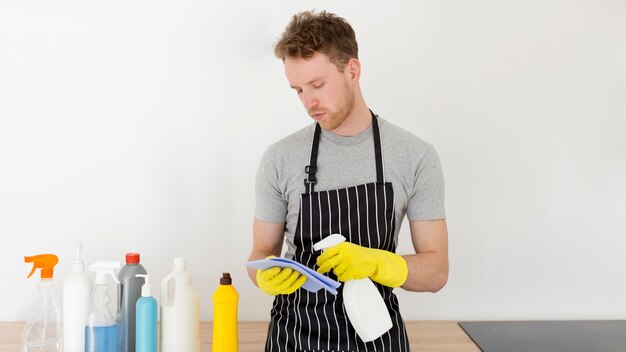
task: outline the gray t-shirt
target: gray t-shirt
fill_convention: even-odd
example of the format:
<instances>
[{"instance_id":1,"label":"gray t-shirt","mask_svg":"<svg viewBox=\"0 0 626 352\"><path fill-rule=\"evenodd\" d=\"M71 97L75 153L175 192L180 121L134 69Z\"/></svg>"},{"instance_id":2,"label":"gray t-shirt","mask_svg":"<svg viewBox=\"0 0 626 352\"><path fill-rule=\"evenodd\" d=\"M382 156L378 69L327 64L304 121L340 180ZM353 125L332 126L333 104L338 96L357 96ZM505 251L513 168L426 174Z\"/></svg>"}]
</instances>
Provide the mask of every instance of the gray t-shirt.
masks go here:
<instances>
[{"instance_id":1,"label":"gray t-shirt","mask_svg":"<svg viewBox=\"0 0 626 352\"><path fill-rule=\"evenodd\" d=\"M441 219L445 218L444 201L444 181L439 158L433 146L412 134L379 117L385 183L392 182L395 200L396 231L394 235L396 242L402 221L406 213L409 221ZM293 239L298 219L300 196L306 191L303 181L306 176L305 167L309 162L315 124L311 124L270 146L263 155L256 176L256 199L255 218L261 221L273 223L286 223L285 238L288 248L285 256L292 259L296 248ZM372 125L356 136L344 137L322 129L318 153L315 191L322 191L344 188L376 181L375 155Z\"/></svg>"}]
</instances>

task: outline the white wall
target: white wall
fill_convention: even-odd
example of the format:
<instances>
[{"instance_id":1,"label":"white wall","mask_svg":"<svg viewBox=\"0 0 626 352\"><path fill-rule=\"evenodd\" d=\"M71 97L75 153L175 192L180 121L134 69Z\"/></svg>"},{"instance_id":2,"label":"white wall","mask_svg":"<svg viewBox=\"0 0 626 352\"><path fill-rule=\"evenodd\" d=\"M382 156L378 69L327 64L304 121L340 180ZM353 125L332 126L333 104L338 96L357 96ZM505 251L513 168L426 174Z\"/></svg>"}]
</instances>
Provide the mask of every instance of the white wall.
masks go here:
<instances>
[{"instance_id":1,"label":"white wall","mask_svg":"<svg viewBox=\"0 0 626 352\"><path fill-rule=\"evenodd\" d=\"M448 286L438 294L399 293L405 319L626 319L626 222L626 4L622 1L392 1L340 1L309 1L105 1L7 1L0 3L0 235L3 240L0 258L0 321L27 319L37 280L25 280L30 269L21 256L52 251L61 257L56 272L58 286L71 267L73 242L84 242L86 263L102 260L122 260L124 252L137 251L156 282L169 272L173 256L185 256L202 299L202 320L212 320L211 296L222 271L231 271L241 298L241 320L267 320L271 301L248 281L243 264L250 249L254 177L261 152L271 143L310 122L283 75L281 62L273 57L272 45L294 12L312 8L333 10L351 22L357 32L363 69L362 88L371 109L437 146L445 173L451 268ZM405 222L399 251L411 251Z\"/></svg>"}]
</instances>

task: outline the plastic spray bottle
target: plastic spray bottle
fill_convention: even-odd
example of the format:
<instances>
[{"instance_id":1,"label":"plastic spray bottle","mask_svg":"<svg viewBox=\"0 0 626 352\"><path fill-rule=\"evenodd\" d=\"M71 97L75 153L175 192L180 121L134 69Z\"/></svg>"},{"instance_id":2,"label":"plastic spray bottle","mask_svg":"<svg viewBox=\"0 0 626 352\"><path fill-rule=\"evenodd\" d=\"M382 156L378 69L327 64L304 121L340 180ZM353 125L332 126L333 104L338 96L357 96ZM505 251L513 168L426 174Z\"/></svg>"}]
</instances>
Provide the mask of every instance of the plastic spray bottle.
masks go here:
<instances>
[{"instance_id":1,"label":"plastic spray bottle","mask_svg":"<svg viewBox=\"0 0 626 352\"><path fill-rule=\"evenodd\" d=\"M212 298L214 307L213 334L212 349L215 352L238 352L238 329L237 308L239 295L233 286L231 277L229 273L223 273L219 285Z\"/></svg>"},{"instance_id":2,"label":"plastic spray bottle","mask_svg":"<svg viewBox=\"0 0 626 352\"><path fill-rule=\"evenodd\" d=\"M146 283L142 286L141 297L137 300L136 307L136 345L135 343L136 352L157 352L157 323L158 305L156 299L151 296L151 289L149 275L137 274L136 277L143 277Z\"/></svg>"},{"instance_id":3,"label":"plastic spray bottle","mask_svg":"<svg viewBox=\"0 0 626 352\"><path fill-rule=\"evenodd\" d=\"M63 339L61 311L58 299L57 299L53 282L53 273L54 267L58 262L58 257L53 254L41 254L33 256L24 257L25 263L33 263L32 269L28 276L29 279L37 269L41 269L41 279L38 285L39 300L35 311L27 321L24 328L22 336L22 352L41 351L63 351Z\"/></svg>"},{"instance_id":4,"label":"plastic spray bottle","mask_svg":"<svg viewBox=\"0 0 626 352\"><path fill-rule=\"evenodd\" d=\"M174 260L174 270L164 278L161 283L161 332L160 336L161 340L161 352L198 352L200 349L199 330L200 321L199 316L199 296L192 286L192 278L190 273L186 269L184 257L176 257ZM168 285L173 281L175 289L173 297L169 294Z\"/></svg>"},{"instance_id":5,"label":"plastic spray bottle","mask_svg":"<svg viewBox=\"0 0 626 352\"><path fill-rule=\"evenodd\" d=\"M369 278L345 281L343 291L343 300L346 313L351 324L363 342L369 342L374 340L381 336L393 326L389 312L383 299L375 285ZM345 237L339 234L333 234L316 243L313 247L316 250L322 250L346 241Z\"/></svg>"},{"instance_id":6,"label":"plastic spray bottle","mask_svg":"<svg viewBox=\"0 0 626 352\"><path fill-rule=\"evenodd\" d=\"M115 270L120 267L120 262L96 262L91 265L89 270L96 272L94 289L85 329L85 344L84 351L89 352L118 352L118 329L114 318L108 307L110 300L108 293L109 289L106 280L106 275L110 275L116 283L117 281Z\"/></svg>"},{"instance_id":7,"label":"plastic spray bottle","mask_svg":"<svg viewBox=\"0 0 626 352\"><path fill-rule=\"evenodd\" d=\"M137 277L136 274L147 274L146 270L140 263L140 253L127 253L125 257L126 263L119 272L118 276L119 280L117 299L117 312L116 319L119 331L119 352L135 352L136 303L141 295L141 289L144 282L143 277Z\"/></svg>"},{"instance_id":8,"label":"plastic spray bottle","mask_svg":"<svg viewBox=\"0 0 626 352\"><path fill-rule=\"evenodd\" d=\"M81 255L82 244L75 245L76 257L72 266L72 272L65 279L63 285L63 312L64 352L83 352L85 345L85 326L90 304L90 300L92 292L92 281L84 270L84 265Z\"/></svg>"}]
</instances>

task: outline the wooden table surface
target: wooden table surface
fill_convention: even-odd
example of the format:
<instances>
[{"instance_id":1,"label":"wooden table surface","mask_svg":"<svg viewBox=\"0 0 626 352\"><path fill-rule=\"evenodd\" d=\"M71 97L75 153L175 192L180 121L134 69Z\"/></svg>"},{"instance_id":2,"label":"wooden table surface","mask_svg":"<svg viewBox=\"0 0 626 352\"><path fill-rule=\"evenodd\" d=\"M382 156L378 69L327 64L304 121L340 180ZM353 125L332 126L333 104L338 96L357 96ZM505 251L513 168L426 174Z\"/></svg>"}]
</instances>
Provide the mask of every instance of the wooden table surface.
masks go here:
<instances>
[{"instance_id":1,"label":"wooden table surface","mask_svg":"<svg viewBox=\"0 0 626 352\"><path fill-rule=\"evenodd\" d=\"M456 321L407 321L406 325L412 351L480 352L478 348L458 325ZM263 351L267 330L268 322L239 322L239 352L256 352ZM19 352L21 335L24 322L0 322L0 352ZM200 330L201 346L201 351L211 351L212 335L212 322L202 322Z\"/></svg>"}]
</instances>

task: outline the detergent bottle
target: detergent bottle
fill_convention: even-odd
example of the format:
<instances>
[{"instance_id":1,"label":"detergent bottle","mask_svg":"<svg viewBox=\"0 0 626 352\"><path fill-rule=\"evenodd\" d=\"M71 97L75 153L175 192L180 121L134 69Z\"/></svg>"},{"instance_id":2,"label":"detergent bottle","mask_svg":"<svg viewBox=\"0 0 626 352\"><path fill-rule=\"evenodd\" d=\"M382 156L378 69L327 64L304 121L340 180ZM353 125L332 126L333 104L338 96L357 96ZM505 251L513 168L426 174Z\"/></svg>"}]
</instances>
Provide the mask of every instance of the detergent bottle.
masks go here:
<instances>
[{"instance_id":1,"label":"detergent bottle","mask_svg":"<svg viewBox=\"0 0 626 352\"><path fill-rule=\"evenodd\" d=\"M53 282L53 273L54 267L58 262L58 257L53 254L41 254L39 255L24 257L25 263L33 263L32 269L27 277L30 278L37 269L41 269L40 275L41 279L38 285L38 303L35 311L27 321L24 328L22 336L22 352L43 351L63 351L63 342L62 319L60 305L55 292L55 288Z\"/></svg>"},{"instance_id":2,"label":"detergent bottle","mask_svg":"<svg viewBox=\"0 0 626 352\"><path fill-rule=\"evenodd\" d=\"M93 263L88 270L96 272L95 280L95 284L85 328L85 342L84 351L89 352L118 352L118 328L115 320L108 306L110 301L109 290L105 276L110 275L113 280L117 283L117 278L114 270L120 268L120 263L112 261L108 262L104 261Z\"/></svg>"},{"instance_id":3,"label":"detergent bottle","mask_svg":"<svg viewBox=\"0 0 626 352\"><path fill-rule=\"evenodd\" d=\"M142 287L141 296L137 301L136 306L136 327L135 332L136 336L135 347L135 352L157 352L157 323L158 305L156 299L151 296L151 289L149 275L136 274L137 277L142 277L145 279L145 283Z\"/></svg>"},{"instance_id":4,"label":"detergent bottle","mask_svg":"<svg viewBox=\"0 0 626 352\"><path fill-rule=\"evenodd\" d=\"M344 307L349 321L363 342L368 342L373 341L391 329L393 325L391 319L388 309L382 297L373 282L368 278L354 280L349 280L344 283L343 294ZM316 250L322 250L346 241L345 237L339 234L333 234L316 243L313 247Z\"/></svg>"},{"instance_id":5,"label":"detergent bottle","mask_svg":"<svg viewBox=\"0 0 626 352\"><path fill-rule=\"evenodd\" d=\"M147 271L140 263L140 253L127 253L125 257L126 263L119 272L118 276L119 280L117 299L117 311L116 320L118 325L119 335L119 352L135 352L136 303L141 295L141 290L144 283L144 278L135 276L138 274L146 275Z\"/></svg>"},{"instance_id":6,"label":"detergent bottle","mask_svg":"<svg viewBox=\"0 0 626 352\"><path fill-rule=\"evenodd\" d=\"M75 245L76 257L72 266L72 271L65 279L63 283L63 312L64 352L83 352L85 345L84 341L86 320L88 314L90 303L90 299L92 292L92 282L85 270L81 255L82 244Z\"/></svg>"},{"instance_id":7,"label":"detergent bottle","mask_svg":"<svg viewBox=\"0 0 626 352\"><path fill-rule=\"evenodd\" d=\"M239 296L232 284L232 280L229 273L223 273L219 285L212 298L214 307L213 334L212 349L215 352L238 352L238 328L237 309Z\"/></svg>"},{"instance_id":8,"label":"detergent bottle","mask_svg":"<svg viewBox=\"0 0 626 352\"><path fill-rule=\"evenodd\" d=\"M161 352L198 352L200 348L199 331L200 320L199 315L200 302L199 301L199 296L192 286L192 275L186 270L185 259L177 256L174 260L174 269L161 281L161 332L160 336L161 340ZM170 284L174 285L173 295L170 294L169 289Z\"/></svg>"}]
</instances>

